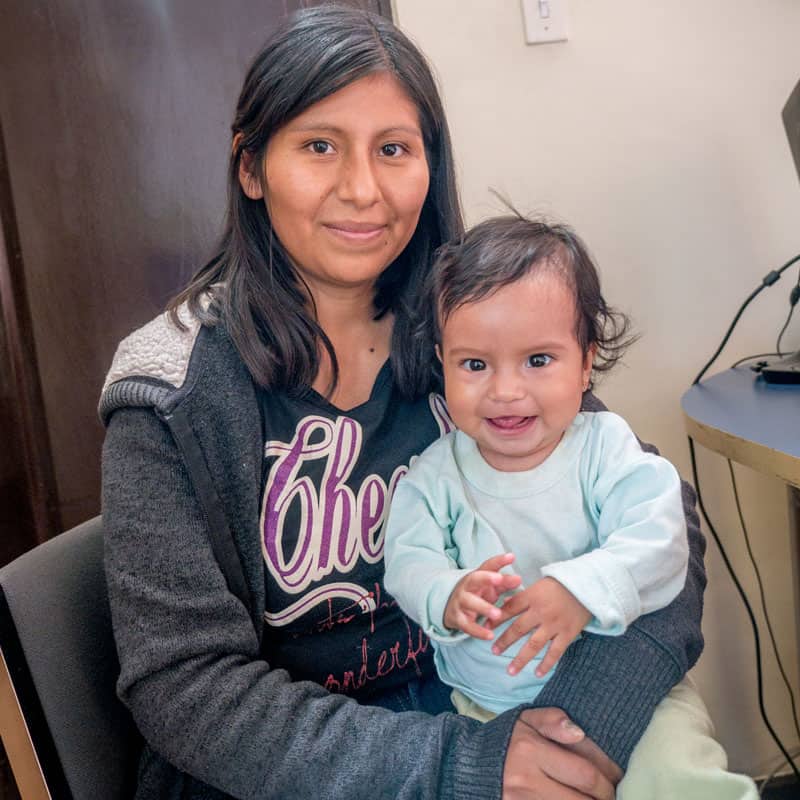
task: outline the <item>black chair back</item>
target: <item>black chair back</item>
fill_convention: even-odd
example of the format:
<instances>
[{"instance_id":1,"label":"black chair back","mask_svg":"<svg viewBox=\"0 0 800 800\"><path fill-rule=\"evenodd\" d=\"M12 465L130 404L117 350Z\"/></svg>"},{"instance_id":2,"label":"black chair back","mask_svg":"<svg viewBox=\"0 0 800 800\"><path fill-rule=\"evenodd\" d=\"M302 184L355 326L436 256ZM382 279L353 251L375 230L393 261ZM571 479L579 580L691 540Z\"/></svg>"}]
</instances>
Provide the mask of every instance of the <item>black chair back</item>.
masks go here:
<instances>
[{"instance_id":1,"label":"black chair back","mask_svg":"<svg viewBox=\"0 0 800 800\"><path fill-rule=\"evenodd\" d=\"M0 731L23 798L44 796L33 771L38 766L41 781L55 800L121 800L132 796L141 741L130 716L114 693L119 667L112 632L103 567L102 523L99 516L31 550L0 570L0 669L5 669L4 684L10 683L11 695L17 706L2 709ZM18 728L22 719L34 757L19 750L26 732Z\"/></svg>"}]
</instances>

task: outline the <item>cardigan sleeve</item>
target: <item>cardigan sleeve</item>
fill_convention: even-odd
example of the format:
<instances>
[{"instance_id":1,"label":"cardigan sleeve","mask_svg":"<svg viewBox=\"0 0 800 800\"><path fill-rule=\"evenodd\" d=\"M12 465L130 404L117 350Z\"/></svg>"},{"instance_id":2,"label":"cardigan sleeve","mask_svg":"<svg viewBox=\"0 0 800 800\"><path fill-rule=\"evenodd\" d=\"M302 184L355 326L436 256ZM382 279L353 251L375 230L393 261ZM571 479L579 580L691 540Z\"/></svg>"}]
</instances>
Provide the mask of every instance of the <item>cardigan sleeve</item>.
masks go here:
<instances>
[{"instance_id":1,"label":"cardigan sleeve","mask_svg":"<svg viewBox=\"0 0 800 800\"><path fill-rule=\"evenodd\" d=\"M639 617L621 637L610 637L587 633L571 645L561 659L553 675L536 699L536 707L555 706L561 708L622 768L626 768L631 753L647 726L657 704L696 662L703 648L701 621L706 575L703 561L705 544L695 506L696 496L691 486L684 480L681 485L681 497L688 535L689 557L687 577L682 590L672 602L661 610ZM606 407L589 393L584 399L583 411L603 411ZM641 444L647 452L658 453L652 445Z\"/></svg>"},{"instance_id":2,"label":"cardigan sleeve","mask_svg":"<svg viewBox=\"0 0 800 800\"><path fill-rule=\"evenodd\" d=\"M409 798L500 798L505 752L516 716L510 713L485 726L454 714L397 713L363 705L309 682L293 682L285 671L272 668L261 656L258 638L246 607L229 590L210 549L204 519L171 433L151 409L134 408L116 411L110 420L103 455L103 509L107 584L121 669L117 688L151 750L181 771L235 798L291 797L297 800L317 800L322 786L327 798L382 797Z\"/></svg>"}]
</instances>

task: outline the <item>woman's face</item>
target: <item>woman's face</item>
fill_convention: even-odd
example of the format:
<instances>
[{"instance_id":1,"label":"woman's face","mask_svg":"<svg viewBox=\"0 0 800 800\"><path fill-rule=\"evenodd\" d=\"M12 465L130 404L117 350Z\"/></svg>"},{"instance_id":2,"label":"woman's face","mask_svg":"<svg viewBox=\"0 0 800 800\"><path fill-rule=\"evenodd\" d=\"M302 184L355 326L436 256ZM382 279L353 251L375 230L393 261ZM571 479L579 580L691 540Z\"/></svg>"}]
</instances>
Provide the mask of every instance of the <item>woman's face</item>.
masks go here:
<instances>
[{"instance_id":1,"label":"woman's face","mask_svg":"<svg viewBox=\"0 0 800 800\"><path fill-rule=\"evenodd\" d=\"M388 265L401 253L415 231L429 185L429 172L417 108L390 73L377 73L358 80L306 109L274 134L268 143L264 161L264 187L242 166L239 179L246 194L254 200L263 196L276 234L314 294L339 288L371 287Z\"/></svg>"}]
</instances>

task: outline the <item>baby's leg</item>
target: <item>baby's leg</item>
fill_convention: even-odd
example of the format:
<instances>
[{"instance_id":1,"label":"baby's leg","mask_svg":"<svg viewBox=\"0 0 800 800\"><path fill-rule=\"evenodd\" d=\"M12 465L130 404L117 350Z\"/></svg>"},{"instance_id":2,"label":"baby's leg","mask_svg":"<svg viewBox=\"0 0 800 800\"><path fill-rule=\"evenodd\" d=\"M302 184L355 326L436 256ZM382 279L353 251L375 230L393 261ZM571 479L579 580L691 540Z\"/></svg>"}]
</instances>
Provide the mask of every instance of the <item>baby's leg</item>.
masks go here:
<instances>
[{"instance_id":1,"label":"baby's leg","mask_svg":"<svg viewBox=\"0 0 800 800\"><path fill-rule=\"evenodd\" d=\"M483 723L485 723L495 718L497 714L482 707L466 696L457 689L453 689L450 696L451 701L457 712L462 715L475 719Z\"/></svg>"},{"instance_id":2,"label":"baby's leg","mask_svg":"<svg viewBox=\"0 0 800 800\"><path fill-rule=\"evenodd\" d=\"M727 771L727 757L723 748L714 738L713 726L703 701L688 676L675 687L657 707L649 725L633 752L624 778L617 788L617 800L745 800L757 800L758 792L752 778Z\"/></svg>"}]
</instances>

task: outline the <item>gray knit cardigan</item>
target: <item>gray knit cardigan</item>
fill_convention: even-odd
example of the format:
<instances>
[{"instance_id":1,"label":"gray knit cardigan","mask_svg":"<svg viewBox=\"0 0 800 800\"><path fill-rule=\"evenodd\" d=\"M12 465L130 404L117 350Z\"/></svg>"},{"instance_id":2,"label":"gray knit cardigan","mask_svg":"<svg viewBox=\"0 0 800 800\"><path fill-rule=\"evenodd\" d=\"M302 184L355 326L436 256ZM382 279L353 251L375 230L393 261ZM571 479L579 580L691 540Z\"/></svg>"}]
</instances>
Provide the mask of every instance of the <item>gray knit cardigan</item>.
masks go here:
<instances>
[{"instance_id":1,"label":"gray knit cardigan","mask_svg":"<svg viewBox=\"0 0 800 800\"><path fill-rule=\"evenodd\" d=\"M141 761L137 798L282 798L300 800L371 798L481 800L500 798L505 751L519 710L508 712L485 726L454 714L397 713L366 706L309 682L292 682L284 670L271 670L261 651L266 586L258 530L261 483L261 421L254 385L222 325L206 329L186 315L187 331L179 331L163 315L121 342L102 394L99 413L108 427L103 458L103 511L108 589L121 668L118 690L147 742ZM702 648L700 621L705 576L702 560L704 548L690 486L683 484L691 552L686 588L668 608L638 619L623 637L585 636L570 648L535 704L561 707L623 768L657 704L696 660ZM584 410L604 408L593 396L587 395Z\"/></svg>"}]
</instances>

